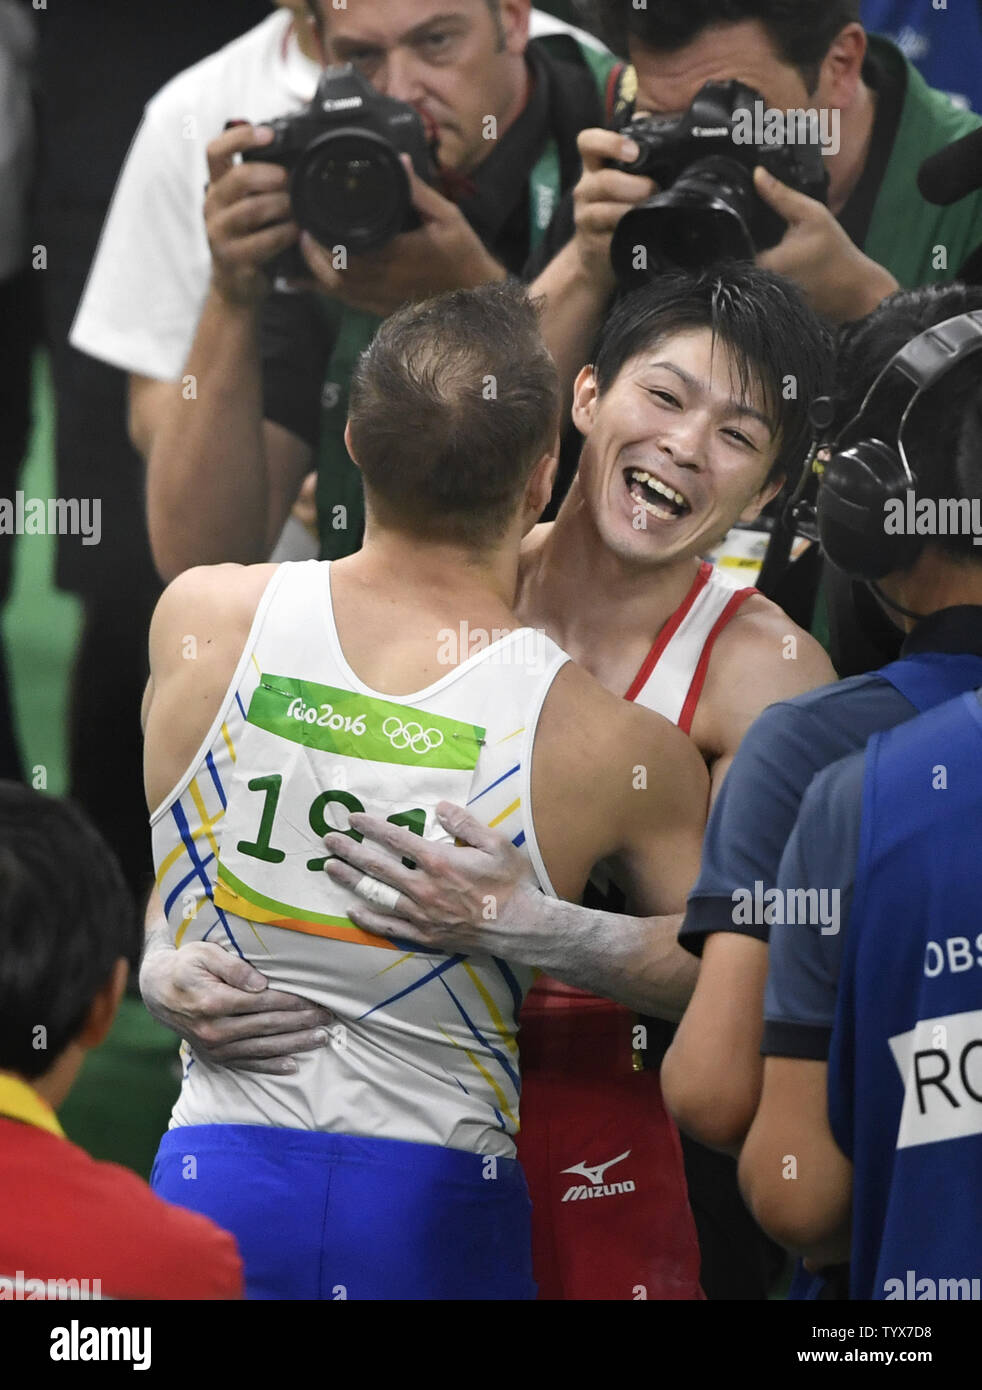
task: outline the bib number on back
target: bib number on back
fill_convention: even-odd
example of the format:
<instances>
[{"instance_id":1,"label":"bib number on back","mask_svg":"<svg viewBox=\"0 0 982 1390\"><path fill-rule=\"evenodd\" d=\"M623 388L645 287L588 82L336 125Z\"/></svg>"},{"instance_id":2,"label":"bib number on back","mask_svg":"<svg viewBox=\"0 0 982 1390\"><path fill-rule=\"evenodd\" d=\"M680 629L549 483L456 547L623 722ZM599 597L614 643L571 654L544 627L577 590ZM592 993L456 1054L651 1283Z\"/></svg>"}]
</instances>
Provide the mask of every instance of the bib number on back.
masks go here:
<instances>
[{"instance_id":1,"label":"bib number on back","mask_svg":"<svg viewBox=\"0 0 982 1390\"><path fill-rule=\"evenodd\" d=\"M466 803L485 734L484 728L427 711L299 679L263 674L251 697L222 829L214 904L252 922L321 936L393 948L392 943L357 930L345 913L354 896L326 876L323 837L331 831L362 838L346 821L352 812L368 812L421 837L449 840L434 816L441 799Z\"/></svg>"}]
</instances>

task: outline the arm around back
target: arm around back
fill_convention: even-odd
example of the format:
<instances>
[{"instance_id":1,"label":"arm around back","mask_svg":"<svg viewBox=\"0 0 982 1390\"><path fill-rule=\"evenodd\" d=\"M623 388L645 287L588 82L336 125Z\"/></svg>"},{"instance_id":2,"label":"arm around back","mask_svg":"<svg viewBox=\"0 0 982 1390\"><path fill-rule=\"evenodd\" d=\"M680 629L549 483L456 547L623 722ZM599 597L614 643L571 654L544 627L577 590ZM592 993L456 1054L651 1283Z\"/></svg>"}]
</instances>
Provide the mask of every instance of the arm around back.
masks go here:
<instances>
[{"instance_id":1,"label":"arm around back","mask_svg":"<svg viewBox=\"0 0 982 1390\"><path fill-rule=\"evenodd\" d=\"M546 904L561 944L547 966L558 977L656 1016L678 1019L691 993L698 967L677 942L678 917L697 872L709 794L709 775L692 741L661 716L617 698L580 669L570 666L560 675L546 705L535 748L533 786L536 832L543 857L559 894L578 899L593 865L604 860L626 895L631 916Z\"/></svg>"}]
</instances>

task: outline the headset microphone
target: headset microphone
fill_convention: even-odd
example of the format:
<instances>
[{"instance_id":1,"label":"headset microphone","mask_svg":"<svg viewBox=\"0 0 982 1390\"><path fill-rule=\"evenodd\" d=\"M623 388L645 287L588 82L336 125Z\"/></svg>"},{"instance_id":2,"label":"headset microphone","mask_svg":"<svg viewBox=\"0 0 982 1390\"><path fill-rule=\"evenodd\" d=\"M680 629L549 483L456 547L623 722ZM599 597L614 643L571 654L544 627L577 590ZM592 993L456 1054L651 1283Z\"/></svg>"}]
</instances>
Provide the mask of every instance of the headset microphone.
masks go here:
<instances>
[{"instance_id":1,"label":"headset microphone","mask_svg":"<svg viewBox=\"0 0 982 1390\"><path fill-rule=\"evenodd\" d=\"M925 200L936 205L947 206L959 201L982 187L982 126L925 159L920 167L917 176L918 189Z\"/></svg>"},{"instance_id":2,"label":"headset microphone","mask_svg":"<svg viewBox=\"0 0 982 1390\"><path fill-rule=\"evenodd\" d=\"M928 615L916 612L900 605L886 595L876 581L870 580L867 585L881 603L887 607L917 622Z\"/></svg>"},{"instance_id":3,"label":"headset microphone","mask_svg":"<svg viewBox=\"0 0 982 1390\"><path fill-rule=\"evenodd\" d=\"M790 562L791 551L796 535L801 531L815 540L815 508L814 491L822 471L823 444L834 417L834 403L830 397L818 397L808 411L813 433L812 440L795 489L777 515L756 585L757 589L767 597L775 598L781 580Z\"/></svg>"},{"instance_id":4,"label":"headset microphone","mask_svg":"<svg viewBox=\"0 0 982 1390\"><path fill-rule=\"evenodd\" d=\"M916 483L905 449L904 436L909 416L920 397L956 365L982 349L982 309L950 318L922 333L891 358L870 387L858 411L841 432L822 471L816 507L819 540L828 561L852 578L870 583L894 571L910 568L924 547L922 536L888 534L884 526L889 502L898 501L902 509L908 492L914 492ZM900 383L906 384L907 395L893 445L869 435L864 427L867 417L882 407L887 388L894 391ZM882 595L886 604L911 617L921 616L900 608Z\"/></svg>"},{"instance_id":5,"label":"headset microphone","mask_svg":"<svg viewBox=\"0 0 982 1390\"><path fill-rule=\"evenodd\" d=\"M835 402L831 397L821 396L814 401L809 410L809 419L813 432L812 443L796 489L786 504L786 517L797 525L804 521L814 524L816 519L816 494L818 482L824 472L827 450L825 444L835 415Z\"/></svg>"}]
</instances>

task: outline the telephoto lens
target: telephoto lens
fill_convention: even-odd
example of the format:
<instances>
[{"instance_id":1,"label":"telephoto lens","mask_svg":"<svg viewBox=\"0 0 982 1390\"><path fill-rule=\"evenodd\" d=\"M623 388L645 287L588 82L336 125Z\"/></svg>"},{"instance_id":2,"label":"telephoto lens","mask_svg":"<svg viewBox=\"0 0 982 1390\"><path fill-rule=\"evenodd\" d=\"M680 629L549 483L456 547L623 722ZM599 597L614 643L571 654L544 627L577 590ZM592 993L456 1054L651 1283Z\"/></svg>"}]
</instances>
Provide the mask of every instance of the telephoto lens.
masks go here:
<instances>
[{"instance_id":1,"label":"telephoto lens","mask_svg":"<svg viewBox=\"0 0 982 1390\"><path fill-rule=\"evenodd\" d=\"M667 191L659 193L625 214L616 228L611 247L611 261L620 283L628 284L648 278L652 270L671 268L696 270L721 261L753 259L755 252L750 226L755 191L751 175L743 165L723 156L711 156L690 166Z\"/></svg>"}]
</instances>

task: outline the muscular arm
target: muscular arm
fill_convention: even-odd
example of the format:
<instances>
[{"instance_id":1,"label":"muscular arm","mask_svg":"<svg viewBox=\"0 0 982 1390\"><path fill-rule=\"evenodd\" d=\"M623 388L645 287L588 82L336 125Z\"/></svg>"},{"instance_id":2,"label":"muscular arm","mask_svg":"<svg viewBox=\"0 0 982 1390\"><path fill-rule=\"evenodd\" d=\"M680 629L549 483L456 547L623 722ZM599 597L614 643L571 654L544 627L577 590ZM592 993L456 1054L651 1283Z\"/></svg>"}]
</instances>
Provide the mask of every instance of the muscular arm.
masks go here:
<instances>
[{"instance_id":1,"label":"muscular arm","mask_svg":"<svg viewBox=\"0 0 982 1390\"><path fill-rule=\"evenodd\" d=\"M619 730L599 737L581 779L570 779L568 730L562 718L552 720L542 748L537 738L533 778L537 838L556 890L577 897L594 859L609 859L635 913L632 917L589 909L539 893L527 860L505 837L485 827L462 809L441 804L437 815L458 845L427 844L421 852L418 838L372 817L354 815L351 825L367 837L359 844L345 835L329 835L324 842L334 856L326 868L334 880L353 888L365 872L399 890L391 915L367 905L351 909L351 919L370 931L403 937L441 950L486 952L543 969L563 981L596 992L643 1013L674 1020L680 1016L691 993L697 965L677 943L678 915L696 872L708 793L706 769L690 741L660 717L604 694L604 717ZM402 855L414 858L417 870L404 869Z\"/></svg>"},{"instance_id":2,"label":"muscular arm","mask_svg":"<svg viewBox=\"0 0 982 1390\"><path fill-rule=\"evenodd\" d=\"M677 945L679 914L642 917L603 912L545 896L535 885L528 864L507 838L485 827L461 808L442 803L437 813L442 826L460 842L455 847L431 846L421 856L418 836L368 816L355 814L350 824L366 837L360 845L345 836L328 837L325 843L337 857L326 868L333 880L353 888L365 872L400 891L391 915L367 905L352 908L349 915L356 924L381 935L392 935L440 950L487 953L542 970L564 982L615 1000L638 1012L675 1021L683 1014L697 973L697 962ZM412 853L418 869L401 871L401 856Z\"/></svg>"},{"instance_id":3,"label":"muscular arm","mask_svg":"<svg viewBox=\"0 0 982 1390\"><path fill-rule=\"evenodd\" d=\"M207 300L183 377L192 383L186 391L181 382L162 384L152 398L144 390L142 416L133 419L138 428L154 407L157 421L149 438L148 515L151 543L158 570L168 580L192 566L230 561L250 563L267 560L311 462L310 447L278 425L263 422L262 385L258 339L258 304L232 304L212 289Z\"/></svg>"},{"instance_id":4,"label":"muscular arm","mask_svg":"<svg viewBox=\"0 0 982 1390\"><path fill-rule=\"evenodd\" d=\"M677 935L682 916L638 917L585 908L541 895L534 923L536 941L521 963L534 964L562 982L613 1000L639 1013L675 1022L683 1016L699 970L695 961L678 946ZM544 951L542 944L548 935L553 945ZM511 958L515 958L509 933L508 947Z\"/></svg>"}]
</instances>

